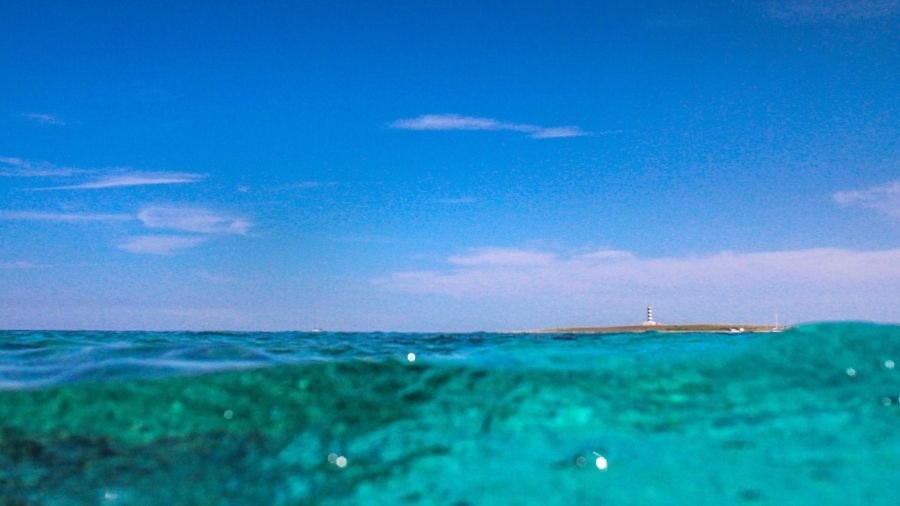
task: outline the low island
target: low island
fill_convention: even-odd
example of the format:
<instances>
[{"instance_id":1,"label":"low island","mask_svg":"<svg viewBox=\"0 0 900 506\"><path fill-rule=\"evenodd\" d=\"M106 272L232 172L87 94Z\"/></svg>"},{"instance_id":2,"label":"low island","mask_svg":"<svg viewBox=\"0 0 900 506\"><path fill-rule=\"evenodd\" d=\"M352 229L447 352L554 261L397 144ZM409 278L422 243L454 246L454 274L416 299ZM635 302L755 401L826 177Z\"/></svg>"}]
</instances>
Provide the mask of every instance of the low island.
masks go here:
<instances>
[{"instance_id":1,"label":"low island","mask_svg":"<svg viewBox=\"0 0 900 506\"><path fill-rule=\"evenodd\" d=\"M637 325L595 327L566 327L542 329L532 332L539 333L626 333L659 332L675 333L680 332L705 332L728 333L754 333L779 331L783 328L772 325L742 324L671 324Z\"/></svg>"},{"instance_id":2,"label":"low island","mask_svg":"<svg viewBox=\"0 0 900 506\"><path fill-rule=\"evenodd\" d=\"M742 324L714 324L710 323L696 324L663 324L654 320L652 305L647 305L646 319L641 325L607 326L583 327L562 327L536 330L531 332L540 333L599 333L603 334L622 333L663 332L670 333L695 332L728 333L755 333L778 332L784 328L776 325Z\"/></svg>"}]
</instances>

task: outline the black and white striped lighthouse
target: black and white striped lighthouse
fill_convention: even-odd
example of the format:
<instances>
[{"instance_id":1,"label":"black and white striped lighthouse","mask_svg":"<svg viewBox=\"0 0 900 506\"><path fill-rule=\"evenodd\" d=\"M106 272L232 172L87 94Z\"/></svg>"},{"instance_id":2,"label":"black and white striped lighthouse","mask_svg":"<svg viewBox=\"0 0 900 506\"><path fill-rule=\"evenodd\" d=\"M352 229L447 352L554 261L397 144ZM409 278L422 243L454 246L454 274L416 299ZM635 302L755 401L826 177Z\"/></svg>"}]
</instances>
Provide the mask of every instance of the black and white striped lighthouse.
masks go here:
<instances>
[{"instance_id":1,"label":"black and white striped lighthouse","mask_svg":"<svg viewBox=\"0 0 900 506\"><path fill-rule=\"evenodd\" d=\"M659 324L655 321L654 322L653 314L653 310L651 305L647 305L647 313L646 320L643 324L643 325L648 326L654 326Z\"/></svg>"}]
</instances>

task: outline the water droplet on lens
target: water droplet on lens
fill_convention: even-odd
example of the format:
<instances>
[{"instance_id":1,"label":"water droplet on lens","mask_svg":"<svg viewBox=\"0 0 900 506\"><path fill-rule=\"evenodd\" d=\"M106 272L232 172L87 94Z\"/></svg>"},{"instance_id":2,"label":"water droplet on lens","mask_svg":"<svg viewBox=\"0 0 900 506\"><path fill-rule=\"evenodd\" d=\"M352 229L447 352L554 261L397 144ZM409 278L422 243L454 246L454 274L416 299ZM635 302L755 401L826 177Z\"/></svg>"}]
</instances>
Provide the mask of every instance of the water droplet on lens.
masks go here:
<instances>
[{"instance_id":1,"label":"water droplet on lens","mask_svg":"<svg viewBox=\"0 0 900 506\"><path fill-rule=\"evenodd\" d=\"M895 364L893 360L886 360L884 363L885 368L889 369L893 369L895 366Z\"/></svg>"},{"instance_id":2,"label":"water droplet on lens","mask_svg":"<svg viewBox=\"0 0 900 506\"><path fill-rule=\"evenodd\" d=\"M342 456L338 456L335 461L335 463L338 467L343 469L347 466L348 462L346 457Z\"/></svg>"},{"instance_id":3,"label":"water droplet on lens","mask_svg":"<svg viewBox=\"0 0 900 506\"><path fill-rule=\"evenodd\" d=\"M407 360L410 362L414 362L416 359L416 354L411 352L407 354Z\"/></svg>"},{"instance_id":4,"label":"water droplet on lens","mask_svg":"<svg viewBox=\"0 0 900 506\"><path fill-rule=\"evenodd\" d=\"M330 453L327 458L327 459L329 463L334 464L336 461L338 457L339 456L335 453Z\"/></svg>"},{"instance_id":5,"label":"water droplet on lens","mask_svg":"<svg viewBox=\"0 0 900 506\"><path fill-rule=\"evenodd\" d=\"M847 368L845 372L850 377L855 377L856 375L856 371L855 369L851 367L852 368Z\"/></svg>"},{"instance_id":6,"label":"water droplet on lens","mask_svg":"<svg viewBox=\"0 0 900 506\"><path fill-rule=\"evenodd\" d=\"M575 462L576 466L580 468L585 466L586 460L583 456L578 456L575 460Z\"/></svg>"},{"instance_id":7,"label":"water droplet on lens","mask_svg":"<svg viewBox=\"0 0 900 506\"><path fill-rule=\"evenodd\" d=\"M227 420L231 420L233 417L233 411L231 410L225 410L223 414L223 417Z\"/></svg>"}]
</instances>

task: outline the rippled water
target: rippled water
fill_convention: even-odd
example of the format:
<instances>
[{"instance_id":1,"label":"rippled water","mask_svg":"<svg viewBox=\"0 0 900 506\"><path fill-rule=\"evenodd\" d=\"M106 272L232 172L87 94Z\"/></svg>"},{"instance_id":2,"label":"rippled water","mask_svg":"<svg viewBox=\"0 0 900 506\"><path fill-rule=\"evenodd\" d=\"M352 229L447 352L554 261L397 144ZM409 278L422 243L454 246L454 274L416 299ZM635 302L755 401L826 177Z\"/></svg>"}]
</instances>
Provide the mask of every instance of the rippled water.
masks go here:
<instances>
[{"instance_id":1,"label":"rippled water","mask_svg":"<svg viewBox=\"0 0 900 506\"><path fill-rule=\"evenodd\" d=\"M900 327L850 323L808 326L767 335L675 334L588 335L406 334L0 332L0 504L577 504L898 504L900 496Z\"/></svg>"}]
</instances>

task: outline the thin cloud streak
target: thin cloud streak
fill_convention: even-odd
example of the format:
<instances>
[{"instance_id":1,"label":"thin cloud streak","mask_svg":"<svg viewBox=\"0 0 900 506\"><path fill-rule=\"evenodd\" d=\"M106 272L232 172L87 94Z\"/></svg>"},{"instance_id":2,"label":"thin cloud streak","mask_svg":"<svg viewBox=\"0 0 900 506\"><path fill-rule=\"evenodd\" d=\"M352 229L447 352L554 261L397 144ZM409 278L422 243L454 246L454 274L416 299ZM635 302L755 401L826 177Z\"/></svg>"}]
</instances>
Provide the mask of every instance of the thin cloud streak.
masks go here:
<instances>
[{"instance_id":1,"label":"thin cloud streak","mask_svg":"<svg viewBox=\"0 0 900 506\"><path fill-rule=\"evenodd\" d=\"M0 156L0 176L15 177L65 177L81 173L86 173L91 171L69 167L61 167L45 162L37 162L21 159L22 158Z\"/></svg>"},{"instance_id":2,"label":"thin cloud streak","mask_svg":"<svg viewBox=\"0 0 900 506\"><path fill-rule=\"evenodd\" d=\"M145 254L166 256L171 255L184 250L196 247L206 242L207 237L187 236L161 235L146 235L131 238L126 242L118 245L117 247L122 250L137 254Z\"/></svg>"},{"instance_id":3,"label":"thin cloud streak","mask_svg":"<svg viewBox=\"0 0 900 506\"><path fill-rule=\"evenodd\" d=\"M592 134L583 130L577 126L544 127L530 124L504 122L490 118L474 117L455 114L428 114L413 118L396 120L388 125L395 129L422 131L451 131L456 130L479 131L512 131L529 134L529 137L536 139L544 139L588 136Z\"/></svg>"},{"instance_id":4,"label":"thin cloud streak","mask_svg":"<svg viewBox=\"0 0 900 506\"><path fill-rule=\"evenodd\" d=\"M581 130L579 127L573 126L565 126L561 127L541 128L531 133L530 137L537 139L546 139L559 138L578 137L585 136L590 134Z\"/></svg>"},{"instance_id":5,"label":"thin cloud streak","mask_svg":"<svg viewBox=\"0 0 900 506\"><path fill-rule=\"evenodd\" d=\"M41 124L48 125L63 126L67 123L54 115L41 113L35 113L32 112L28 113L22 113L21 116L29 120Z\"/></svg>"},{"instance_id":6,"label":"thin cloud streak","mask_svg":"<svg viewBox=\"0 0 900 506\"><path fill-rule=\"evenodd\" d=\"M205 179L207 175L194 173L172 172L136 172L124 174L103 176L92 181L72 185L38 188L34 190L39 191L82 190L90 190L129 187L196 183Z\"/></svg>"},{"instance_id":7,"label":"thin cloud streak","mask_svg":"<svg viewBox=\"0 0 900 506\"><path fill-rule=\"evenodd\" d=\"M882 185L875 186L862 190L843 191L834 193L832 197L835 202L844 206L858 206L876 211L892 217L900 218L900 180L895 180Z\"/></svg>"},{"instance_id":8,"label":"thin cloud streak","mask_svg":"<svg viewBox=\"0 0 900 506\"><path fill-rule=\"evenodd\" d=\"M80 174L93 174L94 179L82 182L57 186L32 188L31 191L93 190L128 187L162 185L185 184L201 182L207 178L206 174L186 172L151 171L136 171L126 167L105 169L84 169L57 166L47 162L37 162L15 157L0 156L0 176L13 177L41 177L45 178L60 177L68 177Z\"/></svg>"},{"instance_id":9,"label":"thin cloud streak","mask_svg":"<svg viewBox=\"0 0 900 506\"><path fill-rule=\"evenodd\" d=\"M201 208L169 207L156 206L146 208L139 212L137 217L146 227L151 228L174 230L214 235L246 235L252 224L247 220L220 214L210 210Z\"/></svg>"},{"instance_id":10,"label":"thin cloud streak","mask_svg":"<svg viewBox=\"0 0 900 506\"><path fill-rule=\"evenodd\" d=\"M194 233L199 235L142 235L134 237L115 246L122 250L140 254L168 255L197 246L216 236L231 235L246 235L252 224L247 220L219 214L209 210L200 208L166 207L157 206L143 209L137 215L104 213L78 213L31 211L8 211L0 210L0 221L29 221L75 224L140 221L145 228ZM223 281L207 277L208 281Z\"/></svg>"},{"instance_id":11,"label":"thin cloud streak","mask_svg":"<svg viewBox=\"0 0 900 506\"><path fill-rule=\"evenodd\" d=\"M69 223L108 222L118 222L135 220L134 216L122 214L86 213L85 214L75 213L41 212L39 211L0 211L0 220L11 221L39 221Z\"/></svg>"},{"instance_id":12,"label":"thin cloud streak","mask_svg":"<svg viewBox=\"0 0 900 506\"><path fill-rule=\"evenodd\" d=\"M867 251L828 248L750 253L723 252L699 257L676 257L642 258L626 251L604 250L583 254L564 256L555 253L511 248L490 248L448 258L449 268L431 270L398 272L373 280L377 285L401 292L444 295L458 298L517 297L530 293L555 294L564 297L576 295L611 296L635 291L678 290L686 294L713 296L728 290L754 294L764 298L776 286L788 286L816 291L829 286L861 287L871 283L894 283L900 287L900 249Z\"/></svg>"},{"instance_id":13,"label":"thin cloud streak","mask_svg":"<svg viewBox=\"0 0 900 506\"><path fill-rule=\"evenodd\" d=\"M477 250L467 255L455 256L448 257L448 262L455 265L468 266L505 266L509 267L528 266L548 265L555 261L556 257L554 254L544 252L511 248L488 248Z\"/></svg>"}]
</instances>

